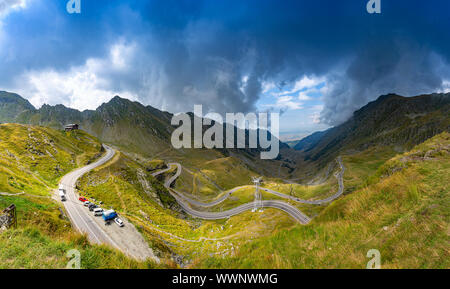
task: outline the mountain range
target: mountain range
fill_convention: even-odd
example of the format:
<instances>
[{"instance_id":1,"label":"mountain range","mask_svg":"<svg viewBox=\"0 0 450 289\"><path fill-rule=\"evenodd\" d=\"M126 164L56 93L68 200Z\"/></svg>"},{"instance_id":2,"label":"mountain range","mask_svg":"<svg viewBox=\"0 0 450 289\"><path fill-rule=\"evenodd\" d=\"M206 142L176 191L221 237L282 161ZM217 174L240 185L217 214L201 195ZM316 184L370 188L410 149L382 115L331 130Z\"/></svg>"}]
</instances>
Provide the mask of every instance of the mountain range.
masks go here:
<instances>
[{"instance_id":1,"label":"mountain range","mask_svg":"<svg viewBox=\"0 0 450 289\"><path fill-rule=\"evenodd\" d=\"M64 211L49 197L49 193L66 173L77 167L90 163L100 155L101 143L112 144L117 150L116 156L106 165L87 173L77 183L78 191L90 199L101 200L106 207L113 208L123 217L134 224L163 262L159 265L126 260L120 252L109 249L109 258L95 257L84 265L90 268L107 267L134 268L138 267L243 268L308 268L324 266L340 268L358 268L365 266L367 250L378 247L383 256L396 256L384 259L386 268L446 268L447 221L449 128L449 94L433 94L407 98L393 94L382 96L358 110L348 121L322 132L315 133L298 142L293 149L283 145L277 160L261 160L255 151L247 149L239 150L173 149L169 138L175 128L170 125L171 114L117 96L96 109L81 112L61 105L45 105L37 109L18 94L0 92L0 122L22 124L1 124L1 136L0 193L0 208L16 203L21 219L19 229L0 234L0 245L8 252L0 256L1 263L9 267L63 267L66 259L59 248L75 248L95 256L104 255L104 248L88 243L86 237L74 235ZM318 205L289 202L312 219L309 225L296 224L285 212L267 208L262 211L244 213L219 221L199 220L183 213L173 198L168 195L163 182L177 173L167 165L173 162L181 163L183 169L172 187L187 197L208 203L227 195L233 188L238 188L221 203L207 208L196 208L207 213L221 212L255 200L252 176L263 175L262 187L305 200L320 200L334 195L340 186L337 172L342 171L343 195L329 204ZM64 133L62 129L67 123L80 123L81 131ZM265 189L262 194L263 200L277 200L278 195L266 194ZM18 250L34 255L18 254L13 265L7 263ZM169 169L154 178L154 173L165 168ZM346 167L339 169L335 158ZM345 254L351 258L341 258Z\"/></svg>"},{"instance_id":2,"label":"mountain range","mask_svg":"<svg viewBox=\"0 0 450 289\"><path fill-rule=\"evenodd\" d=\"M39 110L18 94L0 91L0 122L27 124L50 127L58 130L63 129L66 124L78 123L81 129L98 138L103 142L114 145L124 151L137 154L150 159L161 158L159 159L178 160L183 159L186 167L197 168L201 164L211 160L225 158L232 158L233 167L239 166L262 175L269 175L280 167L280 160L266 161L264 166L260 165L260 149L219 149L207 150L185 149L175 150L171 144L171 133L177 128L171 125L172 113L164 112L150 106L145 106L138 102L135 102L116 96L96 109L81 111L61 105L52 106L44 104ZM280 141L280 150L288 149L287 145ZM203 126L204 132L209 126ZM235 135L239 129L235 127ZM248 129L245 134L249 134Z\"/></svg>"},{"instance_id":3,"label":"mountain range","mask_svg":"<svg viewBox=\"0 0 450 289\"><path fill-rule=\"evenodd\" d=\"M394 94L383 95L355 112L351 118L342 124L324 131L315 133L303 139L296 144L294 149L302 153L305 161L327 163L341 153L349 153L362 151L370 147L381 146L393 146L396 151L403 152L424 141L444 131L450 131L450 93L445 94L433 94L410 97L405 97Z\"/></svg>"},{"instance_id":4,"label":"mountain range","mask_svg":"<svg viewBox=\"0 0 450 289\"><path fill-rule=\"evenodd\" d=\"M275 167L279 177L294 178L315 166L319 169L324 167L340 154L362 151L372 146L392 146L396 151L403 152L433 136L444 131L450 131L450 93L445 94L432 94L413 97L405 97L394 94L384 95L356 111L350 119L339 125L322 132L316 132L298 142L292 150L287 144L280 142L280 155L278 159L264 162L267 166L261 166L262 161L258 159L257 151L247 149L243 150L212 150L211 155L200 154L199 158L209 159L232 156L241 160L244 166L263 175L273 174ZM0 91L0 122L10 122L45 126L61 130L67 123L79 123L82 129L98 138L102 141L116 145L127 150L151 157L158 155L164 150L169 157L189 154L184 150L178 151L171 148L170 141L171 134L175 128L170 123L173 114L116 96L94 110L79 111L60 105L51 106L46 104L37 109L18 94Z\"/></svg>"}]
</instances>

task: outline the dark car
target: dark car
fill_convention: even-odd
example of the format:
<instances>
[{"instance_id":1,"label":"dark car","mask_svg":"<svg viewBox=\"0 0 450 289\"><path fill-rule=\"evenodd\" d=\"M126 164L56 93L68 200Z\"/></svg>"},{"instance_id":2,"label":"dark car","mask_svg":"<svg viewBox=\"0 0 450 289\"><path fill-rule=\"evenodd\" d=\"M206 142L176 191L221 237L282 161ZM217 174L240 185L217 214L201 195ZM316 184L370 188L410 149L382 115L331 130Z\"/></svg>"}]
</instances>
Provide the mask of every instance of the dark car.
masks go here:
<instances>
[{"instance_id":1,"label":"dark car","mask_svg":"<svg viewBox=\"0 0 450 289\"><path fill-rule=\"evenodd\" d=\"M90 212L91 211L95 211L93 210L99 207L95 204L91 203L88 207Z\"/></svg>"}]
</instances>

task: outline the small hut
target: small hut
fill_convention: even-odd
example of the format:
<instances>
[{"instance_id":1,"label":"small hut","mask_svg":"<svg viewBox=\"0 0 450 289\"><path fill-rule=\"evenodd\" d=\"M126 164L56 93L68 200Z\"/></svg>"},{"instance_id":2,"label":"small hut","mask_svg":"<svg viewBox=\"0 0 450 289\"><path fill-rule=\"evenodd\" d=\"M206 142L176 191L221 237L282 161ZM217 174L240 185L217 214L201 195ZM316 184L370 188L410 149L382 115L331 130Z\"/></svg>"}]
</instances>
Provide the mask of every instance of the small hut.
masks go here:
<instances>
[{"instance_id":1,"label":"small hut","mask_svg":"<svg viewBox=\"0 0 450 289\"><path fill-rule=\"evenodd\" d=\"M79 129L79 125L77 124L70 124L65 126L65 131L67 132L77 130Z\"/></svg>"}]
</instances>

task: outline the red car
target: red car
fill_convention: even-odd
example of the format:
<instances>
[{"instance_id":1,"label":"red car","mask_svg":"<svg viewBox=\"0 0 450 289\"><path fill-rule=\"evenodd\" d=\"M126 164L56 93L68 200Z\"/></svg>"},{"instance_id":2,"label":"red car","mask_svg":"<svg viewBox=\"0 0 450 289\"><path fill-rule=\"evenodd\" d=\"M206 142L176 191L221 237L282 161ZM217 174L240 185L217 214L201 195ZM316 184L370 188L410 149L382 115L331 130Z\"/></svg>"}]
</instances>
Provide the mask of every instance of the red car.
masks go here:
<instances>
[{"instance_id":1,"label":"red car","mask_svg":"<svg viewBox=\"0 0 450 289\"><path fill-rule=\"evenodd\" d=\"M84 202L89 201L85 198L83 197L80 197L79 200L80 201L84 203Z\"/></svg>"}]
</instances>

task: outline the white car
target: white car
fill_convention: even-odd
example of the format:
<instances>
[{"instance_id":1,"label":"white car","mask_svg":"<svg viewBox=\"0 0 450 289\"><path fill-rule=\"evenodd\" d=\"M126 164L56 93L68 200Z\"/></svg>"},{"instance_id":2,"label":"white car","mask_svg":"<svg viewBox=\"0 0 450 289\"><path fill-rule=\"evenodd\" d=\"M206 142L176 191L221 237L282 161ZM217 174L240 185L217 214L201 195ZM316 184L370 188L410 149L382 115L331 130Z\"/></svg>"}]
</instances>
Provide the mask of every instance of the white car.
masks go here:
<instances>
[{"instance_id":1,"label":"white car","mask_svg":"<svg viewBox=\"0 0 450 289\"><path fill-rule=\"evenodd\" d=\"M94 210L94 216L102 216L103 214L103 209L101 208L97 208L95 209Z\"/></svg>"},{"instance_id":2,"label":"white car","mask_svg":"<svg viewBox=\"0 0 450 289\"><path fill-rule=\"evenodd\" d=\"M65 191L61 189L59 191L59 195L62 202L66 201L66 198Z\"/></svg>"},{"instance_id":3,"label":"white car","mask_svg":"<svg viewBox=\"0 0 450 289\"><path fill-rule=\"evenodd\" d=\"M115 218L114 221L119 227L123 227L124 226L124 222L119 218Z\"/></svg>"},{"instance_id":4,"label":"white car","mask_svg":"<svg viewBox=\"0 0 450 289\"><path fill-rule=\"evenodd\" d=\"M85 203L84 201L84 206L87 207L92 203L88 201L86 201Z\"/></svg>"}]
</instances>

